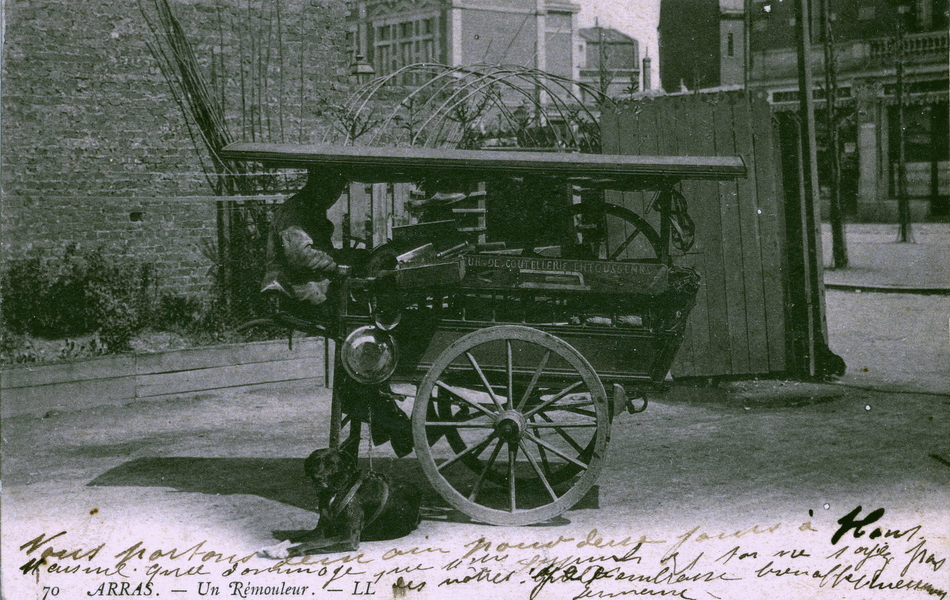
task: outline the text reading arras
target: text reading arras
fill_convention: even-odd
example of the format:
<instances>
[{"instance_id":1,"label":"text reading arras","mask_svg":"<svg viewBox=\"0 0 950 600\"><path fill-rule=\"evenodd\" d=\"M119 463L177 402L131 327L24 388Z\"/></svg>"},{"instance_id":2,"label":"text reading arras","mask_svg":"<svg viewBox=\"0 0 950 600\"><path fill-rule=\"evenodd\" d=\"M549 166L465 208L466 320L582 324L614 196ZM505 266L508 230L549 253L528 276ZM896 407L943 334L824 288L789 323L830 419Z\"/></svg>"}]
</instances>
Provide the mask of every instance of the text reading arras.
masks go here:
<instances>
[{"instance_id":1,"label":"text reading arras","mask_svg":"<svg viewBox=\"0 0 950 600\"><path fill-rule=\"evenodd\" d=\"M149 596L153 595L153 583L151 582L134 584L129 582L110 582L100 584L99 587L92 591L87 591L85 595L94 597L105 596Z\"/></svg>"}]
</instances>

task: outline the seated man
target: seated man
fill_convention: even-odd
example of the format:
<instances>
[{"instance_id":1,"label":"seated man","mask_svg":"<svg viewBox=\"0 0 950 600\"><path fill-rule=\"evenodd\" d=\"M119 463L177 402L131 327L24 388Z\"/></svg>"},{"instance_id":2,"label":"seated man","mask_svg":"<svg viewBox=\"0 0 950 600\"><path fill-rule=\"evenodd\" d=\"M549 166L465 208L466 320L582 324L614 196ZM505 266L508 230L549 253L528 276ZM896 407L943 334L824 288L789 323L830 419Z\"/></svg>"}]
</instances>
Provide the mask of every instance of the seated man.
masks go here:
<instances>
[{"instance_id":1,"label":"seated man","mask_svg":"<svg viewBox=\"0 0 950 600\"><path fill-rule=\"evenodd\" d=\"M335 253L332 243L333 225L325 214L340 197L348 182L341 175L332 173L320 173L310 170L305 187L289 198L275 210L267 246L267 268L261 292L277 291L299 301L305 306L317 307L326 302L332 277L339 274L340 270L333 257Z\"/></svg>"},{"instance_id":2,"label":"seated man","mask_svg":"<svg viewBox=\"0 0 950 600\"><path fill-rule=\"evenodd\" d=\"M293 300L301 317L323 322L332 317L336 304L332 300L339 292L333 281L343 273L335 258L338 253L332 245L333 224L325 214L341 196L348 182L341 174L311 169L305 186L276 209L272 221L267 248L267 267L261 293L276 292ZM354 419L371 423L374 443L381 444L389 439L398 456L405 456L412 451L411 425L407 416L395 403L391 393L377 385L364 385L353 380L336 360L334 384L343 400L343 410Z\"/></svg>"}]
</instances>

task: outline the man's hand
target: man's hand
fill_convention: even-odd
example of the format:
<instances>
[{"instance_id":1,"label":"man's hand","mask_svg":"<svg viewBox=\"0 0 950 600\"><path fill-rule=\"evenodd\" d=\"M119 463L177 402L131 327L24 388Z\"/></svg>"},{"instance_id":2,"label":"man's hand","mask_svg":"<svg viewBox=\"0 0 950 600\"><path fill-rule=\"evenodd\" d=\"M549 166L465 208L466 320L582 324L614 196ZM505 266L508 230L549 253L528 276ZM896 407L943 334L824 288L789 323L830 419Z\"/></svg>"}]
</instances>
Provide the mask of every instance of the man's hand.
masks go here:
<instances>
[{"instance_id":1,"label":"man's hand","mask_svg":"<svg viewBox=\"0 0 950 600\"><path fill-rule=\"evenodd\" d=\"M293 226L281 231L280 236L285 256L289 265L294 268L310 271L316 273L337 273L337 265L330 255L313 247L313 241L308 234L299 227Z\"/></svg>"}]
</instances>

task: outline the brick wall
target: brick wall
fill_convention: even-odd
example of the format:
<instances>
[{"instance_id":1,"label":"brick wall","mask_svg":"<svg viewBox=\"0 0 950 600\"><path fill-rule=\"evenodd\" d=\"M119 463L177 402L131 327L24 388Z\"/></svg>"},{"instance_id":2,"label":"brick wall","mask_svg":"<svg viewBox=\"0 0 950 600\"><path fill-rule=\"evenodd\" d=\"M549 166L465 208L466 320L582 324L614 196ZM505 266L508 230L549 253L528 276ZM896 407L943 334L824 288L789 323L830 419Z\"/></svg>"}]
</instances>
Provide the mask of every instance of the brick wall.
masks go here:
<instances>
[{"instance_id":1,"label":"brick wall","mask_svg":"<svg viewBox=\"0 0 950 600\"><path fill-rule=\"evenodd\" d=\"M30 247L58 246L68 242L105 246L120 254L132 254L161 263L170 287L186 291L206 285L209 264L200 248L215 240L214 200L186 197L211 195L186 122L147 46L152 38L137 2L101 0L10 0L4 3L5 21L2 73L2 255L15 255ZM321 105L338 102L347 93L345 56L343 52L345 8L343 0L279 0L256 1L236 0L190 0L172 3L209 75L214 61L214 85L226 102L232 138L265 141L319 141L327 127ZM241 112L242 102L257 108Z\"/></svg>"},{"instance_id":2,"label":"brick wall","mask_svg":"<svg viewBox=\"0 0 950 600\"><path fill-rule=\"evenodd\" d=\"M11 195L4 199L4 225L11 233L3 237L7 255L16 255L32 248L46 248L75 242L84 248L106 247L111 255L153 262L158 270L163 291L171 293L200 293L211 285L209 256L216 240L215 199L207 197L183 198L155 198L112 196L47 196L29 199Z\"/></svg>"}]
</instances>

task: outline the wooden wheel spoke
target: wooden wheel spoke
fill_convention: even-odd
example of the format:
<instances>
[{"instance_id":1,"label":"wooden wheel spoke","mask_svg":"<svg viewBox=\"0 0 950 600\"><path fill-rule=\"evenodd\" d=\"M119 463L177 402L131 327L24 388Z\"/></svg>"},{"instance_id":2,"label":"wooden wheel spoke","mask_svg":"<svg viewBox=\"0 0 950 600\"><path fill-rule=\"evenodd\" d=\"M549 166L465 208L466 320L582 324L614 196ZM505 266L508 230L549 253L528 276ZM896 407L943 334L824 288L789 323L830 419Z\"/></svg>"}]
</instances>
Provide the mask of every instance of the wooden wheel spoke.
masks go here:
<instances>
[{"instance_id":1,"label":"wooden wheel spoke","mask_svg":"<svg viewBox=\"0 0 950 600\"><path fill-rule=\"evenodd\" d=\"M578 408L595 405L593 398L583 402L575 402L559 404L553 410L562 410L567 409Z\"/></svg>"},{"instance_id":2,"label":"wooden wheel spoke","mask_svg":"<svg viewBox=\"0 0 950 600\"><path fill-rule=\"evenodd\" d=\"M515 512L516 508L516 482L515 471L517 452L517 446L509 442L509 457L508 474L509 490L510 508L509 512Z\"/></svg>"},{"instance_id":3,"label":"wooden wheel spoke","mask_svg":"<svg viewBox=\"0 0 950 600\"><path fill-rule=\"evenodd\" d=\"M522 434L536 444L544 447L551 452L572 463L586 470L590 466L582 462L565 454L553 446L530 433L526 431Z\"/></svg>"},{"instance_id":4,"label":"wooden wheel spoke","mask_svg":"<svg viewBox=\"0 0 950 600\"><path fill-rule=\"evenodd\" d=\"M618 260L620 256L634 240L642 236L645 242L653 252L654 256L659 257L662 242L659 235L649 223L639 215L621 206L610 204L603 204L598 206L587 204L578 204L573 206L575 216L580 218L579 232L582 242L598 252L599 257L611 260ZM626 237L618 248L611 250L610 243L610 230L612 225L621 227ZM654 196L654 204L657 196Z\"/></svg>"},{"instance_id":5,"label":"wooden wheel spoke","mask_svg":"<svg viewBox=\"0 0 950 600\"><path fill-rule=\"evenodd\" d=\"M486 415L479 413L464 413L459 412L454 415L450 413L446 415L437 414L436 416L445 420L442 422L449 423L462 423L474 421L476 419L484 418Z\"/></svg>"},{"instance_id":6,"label":"wooden wheel spoke","mask_svg":"<svg viewBox=\"0 0 950 600\"><path fill-rule=\"evenodd\" d=\"M529 452L523 440L520 440L519 444L530 465L538 476L553 501L557 501L558 497L547 479L538 465L536 460Z\"/></svg>"},{"instance_id":7,"label":"wooden wheel spoke","mask_svg":"<svg viewBox=\"0 0 950 600\"><path fill-rule=\"evenodd\" d=\"M522 411L530 395L533 390L546 366L551 354L551 350L547 350L532 377L523 395L518 404L517 410Z\"/></svg>"},{"instance_id":8,"label":"wooden wheel spoke","mask_svg":"<svg viewBox=\"0 0 950 600\"><path fill-rule=\"evenodd\" d=\"M584 383L583 381L577 381L559 392L554 396L523 414L527 418L557 402L576 388Z\"/></svg>"},{"instance_id":9,"label":"wooden wheel spoke","mask_svg":"<svg viewBox=\"0 0 950 600\"><path fill-rule=\"evenodd\" d=\"M506 340L506 356L507 378L507 396L506 407L509 411L513 409L513 399L514 395L513 382L513 354L511 340Z\"/></svg>"},{"instance_id":10,"label":"wooden wheel spoke","mask_svg":"<svg viewBox=\"0 0 950 600\"><path fill-rule=\"evenodd\" d=\"M466 351L465 354L471 365L478 375L489 394L494 404L495 404L499 411L504 410L502 403L495 393L493 388L489 382L483 371L471 353Z\"/></svg>"},{"instance_id":11,"label":"wooden wheel spoke","mask_svg":"<svg viewBox=\"0 0 950 600\"><path fill-rule=\"evenodd\" d=\"M550 464L548 460L546 452L542 446L538 445L538 449L542 464L545 470L548 474L552 474L553 472Z\"/></svg>"},{"instance_id":12,"label":"wooden wheel spoke","mask_svg":"<svg viewBox=\"0 0 950 600\"><path fill-rule=\"evenodd\" d=\"M552 421L547 423L532 423L527 425L528 427L541 428L596 428L597 426L596 422L587 423L581 422L556 422Z\"/></svg>"},{"instance_id":13,"label":"wooden wheel spoke","mask_svg":"<svg viewBox=\"0 0 950 600\"><path fill-rule=\"evenodd\" d=\"M498 442L489 459L482 470L477 481L472 491L468 497L469 501L474 502L489 471L491 471L499 453L504 444L502 440L498 438Z\"/></svg>"},{"instance_id":14,"label":"wooden wheel spoke","mask_svg":"<svg viewBox=\"0 0 950 600\"><path fill-rule=\"evenodd\" d=\"M549 475L553 474L552 468L548 460L547 455L543 447L536 444L542 465L544 469ZM536 414L529 419L531 424L535 423Z\"/></svg>"},{"instance_id":15,"label":"wooden wheel spoke","mask_svg":"<svg viewBox=\"0 0 950 600\"><path fill-rule=\"evenodd\" d=\"M465 397L456 389L440 381L436 381L435 385L445 390L457 398L458 398L470 406L490 417L494 418L495 414L477 402ZM496 406L501 407L496 401Z\"/></svg>"},{"instance_id":16,"label":"wooden wheel spoke","mask_svg":"<svg viewBox=\"0 0 950 600\"><path fill-rule=\"evenodd\" d=\"M559 434L571 447L580 454L584 454L584 449L569 435L560 428L555 428L555 432ZM552 420L547 415L543 414L540 416L547 421L552 423Z\"/></svg>"},{"instance_id":17,"label":"wooden wheel spoke","mask_svg":"<svg viewBox=\"0 0 950 600\"><path fill-rule=\"evenodd\" d=\"M558 406L555 410L559 410L583 416L594 418L596 419L596 413L593 411L578 408Z\"/></svg>"},{"instance_id":18,"label":"wooden wheel spoke","mask_svg":"<svg viewBox=\"0 0 950 600\"><path fill-rule=\"evenodd\" d=\"M450 428L490 429L494 429L494 423L486 422L479 422L475 423L469 422L443 421L426 421L425 424L427 427ZM567 425L570 426L577 426L575 425Z\"/></svg>"},{"instance_id":19,"label":"wooden wheel spoke","mask_svg":"<svg viewBox=\"0 0 950 600\"><path fill-rule=\"evenodd\" d=\"M478 456L490 443L496 436L495 432L493 431L480 442L476 445L470 446L465 450L447 461L437 466L438 471L441 471L467 456L474 453L474 456Z\"/></svg>"},{"instance_id":20,"label":"wooden wheel spoke","mask_svg":"<svg viewBox=\"0 0 950 600\"><path fill-rule=\"evenodd\" d=\"M611 260L615 260L627 247L641 232L637 228L631 235L627 237L617 250L610 255L608 259Z\"/></svg>"}]
</instances>

